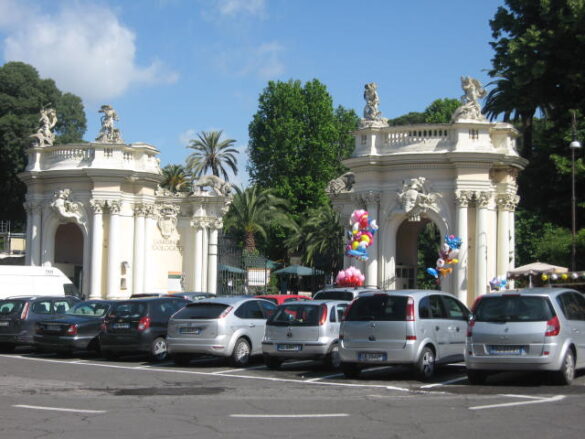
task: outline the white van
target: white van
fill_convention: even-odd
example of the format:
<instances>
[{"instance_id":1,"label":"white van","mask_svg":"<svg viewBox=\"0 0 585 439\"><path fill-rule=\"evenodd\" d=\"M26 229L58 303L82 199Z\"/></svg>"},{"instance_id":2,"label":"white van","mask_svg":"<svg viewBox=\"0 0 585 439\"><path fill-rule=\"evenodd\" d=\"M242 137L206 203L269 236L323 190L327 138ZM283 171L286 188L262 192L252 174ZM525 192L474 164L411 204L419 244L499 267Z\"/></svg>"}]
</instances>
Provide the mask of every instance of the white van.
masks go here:
<instances>
[{"instance_id":1,"label":"white van","mask_svg":"<svg viewBox=\"0 0 585 439\"><path fill-rule=\"evenodd\" d=\"M54 267L32 266L24 266L0 265L0 300L7 297L28 295L45 296L55 296L72 295L79 296L77 289L70 279L66 276L58 269Z\"/></svg>"}]
</instances>

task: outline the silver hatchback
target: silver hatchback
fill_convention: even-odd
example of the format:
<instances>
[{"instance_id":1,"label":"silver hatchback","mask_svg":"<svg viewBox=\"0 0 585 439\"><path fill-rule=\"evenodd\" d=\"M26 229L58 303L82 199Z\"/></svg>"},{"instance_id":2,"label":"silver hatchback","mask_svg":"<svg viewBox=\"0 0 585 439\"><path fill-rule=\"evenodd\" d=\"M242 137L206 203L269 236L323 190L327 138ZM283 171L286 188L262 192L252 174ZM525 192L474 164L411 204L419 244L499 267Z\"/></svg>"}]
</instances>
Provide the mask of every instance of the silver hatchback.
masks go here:
<instances>
[{"instance_id":1,"label":"silver hatchback","mask_svg":"<svg viewBox=\"0 0 585 439\"><path fill-rule=\"evenodd\" d=\"M468 329L466 348L466 363L468 378L471 384L482 384L490 371L552 371L557 384L571 384L575 374L575 369L585 367L585 295L573 290L564 288L535 288L522 290L488 294L479 297L473 307L473 315Z\"/></svg>"},{"instance_id":2,"label":"silver hatchback","mask_svg":"<svg viewBox=\"0 0 585 439\"><path fill-rule=\"evenodd\" d=\"M346 377L357 378L362 368L383 365L409 365L419 379L429 379L434 373L436 364L463 361L469 310L451 294L433 290L397 290L374 293L362 293L350 304L340 328L340 340L339 349L342 369Z\"/></svg>"},{"instance_id":3,"label":"silver hatchback","mask_svg":"<svg viewBox=\"0 0 585 439\"><path fill-rule=\"evenodd\" d=\"M324 360L327 366L333 368L339 367L338 341L339 329L343 314L348 305L348 301L303 301L301 302L291 302L280 305L272 316L267 321L264 339L262 345L265 363L269 369L277 369L286 359L309 359Z\"/></svg>"},{"instance_id":4,"label":"silver hatchback","mask_svg":"<svg viewBox=\"0 0 585 439\"><path fill-rule=\"evenodd\" d=\"M264 335L266 320L276 310L276 305L269 301L248 296L237 296L202 300L188 304L172 316L168 325L167 341L168 351L175 363L179 365L187 365L195 355L205 354L209 355L229 358L233 366L240 367L247 365L252 355L262 354L262 347L261 343Z\"/></svg>"}]
</instances>

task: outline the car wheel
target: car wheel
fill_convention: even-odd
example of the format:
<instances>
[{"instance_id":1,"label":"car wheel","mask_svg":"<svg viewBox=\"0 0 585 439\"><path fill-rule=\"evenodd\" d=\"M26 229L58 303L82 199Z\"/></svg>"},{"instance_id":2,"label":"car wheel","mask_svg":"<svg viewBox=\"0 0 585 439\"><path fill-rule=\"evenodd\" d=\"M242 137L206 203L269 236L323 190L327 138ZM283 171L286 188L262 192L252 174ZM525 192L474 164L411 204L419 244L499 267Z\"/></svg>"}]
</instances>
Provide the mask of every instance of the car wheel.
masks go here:
<instances>
[{"instance_id":1,"label":"car wheel","mask_svg":"<svg viewBox=\"0 0 585 439\"><path fill-rule=\"evenodd\" d=\"M341 362L340 366L343 373L346 378L355 379L355 378L359 378L361 371L359 367L354 363L345 363Z\"/></svg>"},{"instance_id":2,"label":"car wheel","mask_svg":"<svg viewBox=\"0 0 585 439\"><path fill-rule=\"evenodd\" d=\"M265 355L264 357L264 361L267 368L273 370L278 370L280 367L283 361L282 360L278 358Z\"/></svg>"},{"instance_id":3,"label":"car wheel","mask_svg":"<svg viewBox=\"0 0 585 439\"><path fill-rule=\"evenodd\" d=\"M172 359L175 364L179 366L188 366L190 363L192 358L190 354L172 354Z\"/></svg>"},{"instance_id":4,"label":"car wheel","mask_svg":"<svg viewBox=\"0 0 585 439\"><path fill-rule=\"evenodd\" d=\"M331 350L327 355L325 359L325 364L328 368L333 369L337 369L339 368L341 364L341 360L339 354L339 349L337 345L336 345L331 348Z\"/></svg>"},{"instance_id":5,"label":"car wheel","mask_svg":"<svg viewBox=\"0 0 585 439\"><path fill-rule=\"evenodd\" d=\"M92 351L99 355L101 351L101 349L99 339L100 338L96 337L90 342L87 348L88 351Z\"/></svg>"},{"instance_id":6,"label":"car wheel","mask_svg":"<svg viewBox=\"0 0 585 439\"><path fill-rule=\"evenodd\" d=\"M468 369L467 372L467 376L468 380L471 385L480 385L485 383L487 376L487 372L478 370L472 370Z\"/></svg>"},{"instance_id":7,"label":"car wheel","mask_svg":"<svg viewBox=\"0 0 585 439\"><path fill-rule=\"evenodd\" d=\"M232 353L230 359L232 366L237 367L244 367L248 364L250 359L251 349L249 342L243 338L239 338L236 342Z\"/></svg>"},{"instance_id":8,"label":"car wheel","mask_svg":"<svg viewBox=\"0 0 585 439\"><path fill-rule=\"evenodd\" d=\"M6 353L10 353L14 351L15 349L15 344L3 343L1 344L0 345L0 352Z\"/></svg>"},{"instance_id":9,"label":"car wheel","mask_svg":"<svg viewBox=\"0 0 585 439\"><path fill-rule=\"evenodd\" d=\"M572 351L569 349L565 355L562 362L561 367L559 371L555 373L554 380L556 384L561 385L570 385L575 377L575 359Z\"/></svg>"},{"instance_id":10,"label":"car wheel","mask_svg":"<svg viewBox=\"0 0 585 439\"><path fill-rule=\"evenodd\" d=\"M158 337L152 342L151 347L150 356L151 360L156 362L164 360L167 356L168 353L166 340L162 337Z\"/></svg>"},{"instance_id":11,"label":"car wheel","mask_svg":"<svg viewBox=\"0 0 585 439\"><path fill-rule=\"evenodd\" d=\"M435 369L435 355L433 351L430 347L424 347L418 360L414 366L414 371L416 378L422 381L428 380L434 375Z\"/></svg>"}]
</instances>

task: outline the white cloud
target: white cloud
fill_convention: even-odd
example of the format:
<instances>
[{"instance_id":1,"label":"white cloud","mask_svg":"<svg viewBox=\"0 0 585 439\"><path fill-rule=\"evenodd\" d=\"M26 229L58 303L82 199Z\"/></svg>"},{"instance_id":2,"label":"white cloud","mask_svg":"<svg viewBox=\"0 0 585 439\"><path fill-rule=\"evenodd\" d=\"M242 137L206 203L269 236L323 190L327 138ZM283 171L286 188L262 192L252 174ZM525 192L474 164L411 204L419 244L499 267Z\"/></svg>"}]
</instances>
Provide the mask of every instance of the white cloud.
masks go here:
<instances>
[{"instance_id":1,"label":"white cloud","mask_svg":"<svg viewBox=\"0 0 585 439\"><path fill-rule=\"evenodd\" d=\"M188 129L183 132L179 134L179 143L183 146L187 147L190 143L190 141L196 137L196 133L195 129Z\"/></svg>"},{"instance_id":2,"label":"white cloud","mask_svg":"<svg viewBox=\"0 0 585 439\"><path fill-rule=\"evenodd\" d=\"M63 3L63 9L54 14L46 13L30 7L28 2L5 0L0 3L0 29L7 33L4 43L4 60L9 61L20 61L28 63L37 68L42 76L54 79L61 90L73 92L91 103L99 103L123 95L130 86L143 84L172 83L177 81L178 74L167 69L158 59L145 67L137 66L135 59L136 49L134 33L122 24L110 9L81 2ZM14 26L15 21L19 27Z\"/></svg>"},{"instance_id":3,"label":"white cloud","mask_svg":"<svg viewBox=\"0 0 585 439\"><path fill-rule=\"evenodd\" d=\"M248 15L263 17L265 13L265 0L216 0L215 3L220 15L232 17L243 14L250 14Z\"/></svg>"},{"instance_id":4,"label":"white cloud","mask_svg":"<svg viewBox=\"0 0 585 439\"><path fill-rule=\"evenodd\" d=\"M238 76L255 76L263 80L273 79L281 75L285 72L285 65L282 59L282 55L284 48L279 42L271 42L269 43L264 43L257 47L251 47L247 48L241 47L225 50L216 56L216 63L219 69L226 74Z\"/></svg>"}]
</instances>

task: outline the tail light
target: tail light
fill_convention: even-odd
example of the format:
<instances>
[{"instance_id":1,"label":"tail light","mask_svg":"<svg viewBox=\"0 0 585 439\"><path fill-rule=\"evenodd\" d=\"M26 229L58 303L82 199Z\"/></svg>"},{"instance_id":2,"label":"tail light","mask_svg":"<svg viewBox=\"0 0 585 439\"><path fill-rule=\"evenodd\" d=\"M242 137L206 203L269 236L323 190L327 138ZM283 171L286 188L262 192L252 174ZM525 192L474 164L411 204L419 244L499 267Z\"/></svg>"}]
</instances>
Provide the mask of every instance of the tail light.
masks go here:
<instances>
[{"instance_id":1,"label":"tail light","mask_svg":"<svg viewBox=\"0 0 585 439\"><path fill-rule=\"evenodd\" d=\"M546 330L545 335L546 337L555 336L559 335L560 331L560 324L559 320L557 316L555 316L546 322Z\"/></svg>"},{"instance_id":2,"label":"tail light","mask_svg":"<svg viewBox=\"0 0 585 439\"><path fill-rule=\"evenodd\" d=\"M228 306L219 316L220 320L222 318L224 318L230 313L233 308L232 306Z\"/></svg>"},{"instance_id":3,"label":"tail light","mask_svg":"<svg viewBox=\"0 0 585 439\"><path fill-rule=\"evenodd\" d=\"M473 328L475 324L475 320L471 319L470 321L469 319L467 330L467 337L471 337L472 335Z\"/></svg>"},{"instance_id":4,"label":"tail light","mask_svg":"<svg viewBox=\"0 0 585 439\"><path fill-rule=\"evenodd\" d=\"M143 331L151 327L150 326L151 321L150 317L144 316L146 317L141 317L138 323L137 330L139 331Z\"/></svg>"},{"instance_id":5,"label":"tail light","mask_svg":"<svg viewBox=\"0 0 585 439\"><path fill-rule=\"evenodd\" d=\"M78 331L78 326L77 324L73 324L69 326L66 332L67 335L77 335Z\"/></svg>"},{"instance_id":6,"label":"tail light","mask_svg":"<svg viewBox=\"0 0 585 439\"><path fill-rule=\"evenodd\" d=\"M319 326L320 326L324 325L327 319L327 305L323 304L321 305L320 306L321 310L319 322Z\"/></svg>"},{"instance_id":7,"label":"tail light","mask_svg":"<svg viewBox=\"0 0 585 439\"><path fill-rule=\"evenodd\" d=\"M407 303L406 306L406 321L415 321L414 303L414 299L412 297L408 297Z\"/></svg>"},{"instance_id":8,"label":"tail light","mask_svg":"<svg viewBox=\"0 0 585 439\"><path fill-rule=\"evenodd\" d=\"M29 312L30 306L30 302L26 302L22 311L20 318L23 320L27 319Z\"/></svg>"}]
</instances>

